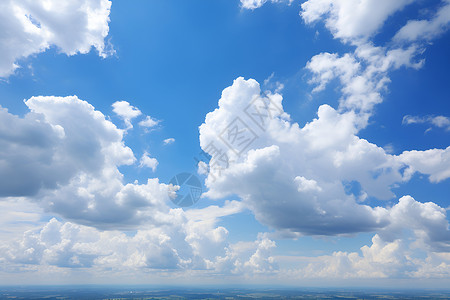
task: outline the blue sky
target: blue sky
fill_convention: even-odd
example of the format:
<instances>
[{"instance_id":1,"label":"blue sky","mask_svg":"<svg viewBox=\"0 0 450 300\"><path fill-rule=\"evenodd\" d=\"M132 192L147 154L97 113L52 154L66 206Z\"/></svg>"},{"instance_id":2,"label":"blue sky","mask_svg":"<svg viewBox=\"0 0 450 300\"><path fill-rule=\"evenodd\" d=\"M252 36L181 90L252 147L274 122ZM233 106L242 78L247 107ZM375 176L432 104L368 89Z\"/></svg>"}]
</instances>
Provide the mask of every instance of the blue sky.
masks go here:
<instances>
[{"instance_id":1,"label":"blue sky","mask_svg":"<svg viewBox=\"0 0 450 300\"><path fill-rule=\"evenodd\" d=\"M2 4L0 46L0 141L1 205L3 213L0 253L0 277L5 284L45 283L142 283L231 284L245 281L254 284L322 285L425 286L445 287L450 274L450 234L447 215L450 168L450 108L449 99L450 3L446 1L345 1L341 0L141 1L73 0L61 4L53 1L8 1ZM180 208L172 203L179 187L168 184L172 177L182 172L190 172L202 181L204 194L192 207ZM254 135L256 140L237 152L230 139L236 117L246 126L239 128ZM258 103L272 108L262 126L247 109L264 109ZM203 150L211 155L207 174L197 164ZM224 167L214 167L224 156L229 161ZM218 146L225 156L212 152L210 145Z\"/></svg>"}]
</instances>

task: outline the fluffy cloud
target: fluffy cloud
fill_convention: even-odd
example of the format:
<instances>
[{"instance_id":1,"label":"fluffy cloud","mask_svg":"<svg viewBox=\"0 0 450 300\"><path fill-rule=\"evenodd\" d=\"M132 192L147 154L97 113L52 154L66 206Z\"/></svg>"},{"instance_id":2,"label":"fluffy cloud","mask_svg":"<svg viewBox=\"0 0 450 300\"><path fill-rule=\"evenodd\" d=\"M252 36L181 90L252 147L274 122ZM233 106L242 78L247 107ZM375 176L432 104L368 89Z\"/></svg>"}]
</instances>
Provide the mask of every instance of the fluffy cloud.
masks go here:
<instances>
[{"instance_id":1,"label":"fluffy cloud","mask_svg":"<svg viewBox=\"0 0 450 300\"><path fill-rule=\"evenodd\" d=\"M374 35L382 26L388 17L392 15L396 12L402 9L407 5L413 2L413 0L401 0L397 1L383 0L369 0L365 1L353 0L308 0L301 5L302 9L301 16L307 24L323 19L327 28L331 31L335 38L339 38L345 41L365 41Z\"/></svg>"},{"instance_id":2,"label":"fluffy cloud","mask_svg":"<svg viewBox=\"0 0 450 300\"><path fill-rule=\"evenodd\" d=\"M410 167L404 172L408 173L408 176L412 175L415 171L425 174L430 175L430 181L437 183L450 178L450 146L445 149L432 149L424 151L415 151L417 150L403 152L399 157L399 160L403 162Z\"/></svg>"},{"instance_id":3,"label":"fluffy cloud","mask_svg":"<svg viewBox=\"0 0 450 300\"><path fill-rule=\"evenodd\" d=\"M7 246L3 246L1 250L2 256L10 262L18 264L32 264L51 265L61 267L96 267L132 268L175 269L181 267L188 262L182 257L191 257L192 254L187 244L181 245L184 240L179 238L174 230L177 224L139 231L131 237L122 232L112 231L101 232L93 228L70 223L65 223L52 219L42 228L36 232L29 231L25 233L23 239Z\"/></svg>"},{"instance_id":4,"label":"fluffy cloud","mask_svg":"<svg viewBox=\"0 0 450 300\"><path fill-rule=\"evenodd\" d=\"M19 68L19 60L44 51L52 46L56 46L59 51L68 55L74 55L78 53L88 53L93 46L103 58L108 55L108 51L105 47L104 39L108 34L109 28L108 24L111 5L111 0L75 0L65 1L51 0L47 1L23 0L5 0L0 5L0 51L2 55L0 59L0 77L7 77L13 73L15 69Z\"/></svg>"},{"instance_id":5,"label":"fluffy cloud","mask_svg":"<svg viewBox=\"0 0 450 300\"><path fill-rule=\"evenodd\" d=\"M395 36L389 46L375 46L371 40L382 28L388 18L414 1L387 1L308 0L302 4L301 16L307 25L322 19L335 38L355 46L355 51L344 55L325 53L318 54L309 61L307 68L313 75L309 83L316 85L312 93L320 92L333 80L338 79L342 93L338 111L324 104L318 110L318 118L301 128L283 114L280 96L269 94L266 100L254 100L262 97L256 82L237 79L231 88L225 89L219 102L219 108L208 114L200 130L201 147L213 157L211 161L214 166L225 157L231 158L217 170L212 167L207 182L210 197L219 197L232 193L237 194L261 222L288 236L303 234L335 234L362 231L377 231L370 246L363 246L360 253L336 252L329 256L305 259L312 262L305 267L282 272L288 274L296 274L303 278L320 277L334 278L409 277L449 277L450 236L446 210L431 202L421 203L408 196L403 197L392 208L371 207L360 202L370 196L385 200L394 197L390 188L409 180L415 172L428 175L431 182L438 183L450 178L449 148L423 151L406 151L398 156L390 155L383 149L357 136L359 130L367 126L375 105L381 103L389 81L389 72L402 67L421 68L423 61L416 58L424 51L419 41L433 39L447 29L450 18L449 2L445 0L431 20L410 20ZM419 117L405 116L404 124L429 123L437 127L447 128L447 117ZM248 107L256 103L274 103L278 111L260 105L256 115L248 114ZM243 136L240 140L245 147L236 152L235 143L225 142L231 136L234 142L239 133ZM255 126L255 117L265 119L265 126ZM344 187L349 184L360 188L350 194ZM237 129L235 118L239 118L241 129ZM346 215L350 210L355 214Z\"/></svg>"},{"instance_id":6,"label":"fluffy cloud","mask_svg":"<svg viewBox=\"0 0 450 300\"><path fill-rule=\"evenodd\" d=\"M364 44L357 47L355 53L348 53L340 57L336 54L322 53L315 56L308 62L306 67L313 75L309 83L316 85L312 92L318 92L324 89L331 80L336 79L340 80L341 86L342 96L340 100L340 108L353 110L361 112L360 117L365 118L370 116L374 106L382 102L382 92L386 90L389 82L388 72L403 67L420 68L424 61L415 61L415 56L420 52L417 48L412 46L406 49L400 49L388 50L383 47L375 47L369 44Z\"/></svg>"},{"instance_id":7,"label":"fluffy cloud","mask_svg":"<svg viewBox=\"0 0 450 300\"><path fill-rule=\"evenodd\" d=\"M139 125L146 128L150 128L154 127L159 124L160 121L154 119L149 116L145 116L147 117L143 120L139 122Z\"/></svg>"},{"instance_id":8,"label":"fluffy cloud","mask_svg":"<svg viewBox=\"0 0 450 300\"><path fill-rule=\"evenodd\" d=\"M399 41L408 41L429 40L433 39L447 30L450 23L450 0L446 0L442 2L442 6L438 10L434 16L429 20L410 20L405 26L400 29L394 37L394 40Z\"/></svg>"},{"instance_id":9,"label":"fluffy cloud","mask_svg":"<svg viewBox=\"0 0 450 300\"><path fill-rule=\"evenodd\" d=\"M319 257L318 261L311 263L301 272L303 277L314 278L373 278L398 277L402 275L404 268L410 267L404 254L405 247L400 240L396 240L390 243L384 241L376 234L372 240L372 246L363 246L361 249L362 255L356 252L350 252L350 253L338 251L329 256L325 256Z\"/></svg>"},{"instance_id":10,"label":"fluffy cloud","mask_svg":"<svg viewBox=\"0 0 450 300\"><path fill-rule=\"evenodd\" d=\"M123 184L123 175L118 171L119 166L133 164L136 160L131 149L125 146L123 140L123 131L119 129L100 112L95 110L93 106L75 96L69 97L34 97L24 102L31 111L22 118L8 113L6 109L1 108L0 142L1 146L0 155L2 178L0 185L0 196L5 197L13 197L26 196L37 202L47 210L81 223L100 227L129 226L145 221L156 222L163 221L164 215L169 209L166 203L169 199L169 193L174 192L174 187L159 183L158 179L150 179L144 184Z\"/></svg>"},{"instance_id":11,"label":"fluffy cloud","mask_svg":"<svg viewBox=\"0 0 450 300\"><path fill-rule=\"evenodd\" d=\"M372 238L372 244L361 247L360 252L343 252L339 251L327 256L322 256L310 263L305 268L296 271L302 277L312 278L316 277L335 278L357 278L418 277L423 278L430 277L435 278L446 277L450 276L450 258L448 254L450 250L450 233L446 216L446 211L433 203L419 203L409 196L405 196L400 199L398 204L393 207L390 211L391 224Z\"/></svg>"},{"instance_id":12,"label":"fluffy cloud","mask_svg":"<svg viewBox=\"0 0 450 300\"><path fill-rule=\"evenodd\" d=\"M146 167L150 168L154 172L159 164L156 158L153 158L149 156L149 153L145 152L142 156L140 162L140 167Z\"/></svg>"},{"instance_id":13,"label":"fluffy cloud","mask_svg":"<svg viewBox=\"0 0 450 300\"><path fill-rule=\"evenodd\" d=\"M125 124L127 130L132 129L133 127L132 121L136 118L142 115L142 112L136 107L132 106L129 102L125 101L117 101L112 104L113 112L123 120ZM144 116L146 117L137 124L142 127L147 131L150 128L154 127L160 123L160 121L154 119L149 116Z\"/></svg>"},{"instance_id":14,"label":"fluffy cloud","mask_svg":"<svg viewBox=\"0 0 450 300\"><path fill-rule=\"evenodd\" d=\"M158 226L146 225L135 233L127 234L117 231L100 231L94 228L56 220L52 219L38 230L27 231L22 238L9 243L5 243L0 246L0 261L19 266L35 265L48 266L54 266L60 268L90 268L97 271L114 270L123 272L130 270L137 272L152 269L153 271L202 270L219 274L229 274L236 270L224 268L224 260L229 265L239 267L240 273L245 272L251 273L274 269L273 259L270 255L271 251L275 246L274 242L262 235L254 242L245 243L247 247L242 247L242 243L234 244L229 244L226 240L228 232L225 228L217 225L221 217L231 215L242 211L242 206L238 201L226 202L223 207L212 206L202 209L195 209L184 212L180 209L173 209L168 213L166 222Z\"/></svg>"},{"instance_id":15,"label":"fluffy cloud","mask_svg":"<svg viewBox=\"0 0 450 300\"><path fill-rule=\"evenodd\" d=\"M373 236L370 244L362 246L358 251L351 252L335 251L329 255L323 255L314 257L282 256L275 256L274 260L282 266L280 277L286 276L287 280L294 278L298 280L315 278L344 279L398 278L447 278L450 274L450 258L449 254L450 240L446 210L431 202L423 203L418 202L408 195L399 199L398 203L389 209L390 224L381 230Z\"/></svg>"},{"instance_id":16,"label":"fluffy cloud","mask_svg":"<svg viewBox=\"0 0 450 300\"><path fill-rule=\"evenodd\" d=\"M255 9L260 7L264 5L267 1L268 0L241 0L241 4L243 8L248 9Z\"/></svg>"},{"instance_id":17,"label":"fluffy cloud","mask_svg":"<svg viewBox=\"0 0 450 300\"><path fill-rule=\"evenodd\" d=\"M272 253L277 245L265 234L259 234L256 240L231 244L226 241L228 232L224 227L216 225L220 218L241 212L243 208L242 203L236 201L226 202L223 207L211 206L201 209L194 209L184 212L180 209L171 210L166 223L160 226L145 226L136 232L127 234L117 231L100 231L93 228L52 219L37 230L27 231L22 238L11 242L4 242L0 247L0 262L23 268L39 265L41 269L51 265L61 272L66 268L83 268L100 275L106 271L143 274L148 270L161 276L171 276L177 272L197 271L197 275L203 273L210 277L227 275L244 276L273 275L283 278L288 275L290 280L297 278L361 278L410 277L425 278L448 277L450 270L450 259L448 255L449 239L448 223L445 214L445 210L432 203L420 203L408 196L402 198L389 212L392 222L387 228L372 238L372 244L361 247L360 252L347 252L337 251L330 255L307 258L307 266L301 267L294 263L281 267L282 259Z\"/></svg>"},{"instance_id":18,"label":"fluffy cloud","mask_svg":"<svg viewBox=\"0 0 450 300\"><path fill-rule=\"evenodd\" d=\"M260 234L255 242L239 242L226 248L226 255L217 257L215 262L208 261L208 266L212 267L220 273L225 274L250 274L254 275L263 273L267 275L268 274L274 273L279 269L272 254L272 252L276 246L275 242L266 237L264 234Z\"/></svg>"},{"instance_id":19,"label":"fluffy cloud","mask_svg":"<svg viewBox=\"0 0 450 300\"><path fill-rule=\"evenodd\" d=\"M124 120L127 129L129 129L133 128L131 121L135 118L141 115L142 113L139 109L131 105L126 101L117 101L112 104L113 110L113 112L117 114L118 116Z\"/></svg>"},{"instance_id":20,"label":"fluffy cloud","mask_svg":"<svg viewBox=\"0 0 450 300\"><path fill-rule=\"evenodd\" d=\"M388 208L373 207L357 202L369 196L381 199L393 199L391 188L409 179L413 170L431 175L430 181L448 179L448 163L441 157L435 157L436 164L426 158L416 159L408 151L399 156L389 155L384 149L358 137L359 115L353 111L340 113L327 105L319 106L318 117L301 128L289 120L289 116L282 110L281 96L277 94L262 95L257 81L237 78L231 87L224 89L217 109L207 115L200 129L200 141L202 149L211 155L210 173L206 181L208 189L207 196L217 198L237 194L252 211L260 222L273 228L293 234L330 235L358 232L380 230L392 222ZM361 187L357 194L347 192L346 185L350 183L356 183ZM226 156L230 162L220 168L214 168ZM418 150L418 155L438 155ZM441 156L448 150L436 150Z\"/></svg>"}]
</instances>

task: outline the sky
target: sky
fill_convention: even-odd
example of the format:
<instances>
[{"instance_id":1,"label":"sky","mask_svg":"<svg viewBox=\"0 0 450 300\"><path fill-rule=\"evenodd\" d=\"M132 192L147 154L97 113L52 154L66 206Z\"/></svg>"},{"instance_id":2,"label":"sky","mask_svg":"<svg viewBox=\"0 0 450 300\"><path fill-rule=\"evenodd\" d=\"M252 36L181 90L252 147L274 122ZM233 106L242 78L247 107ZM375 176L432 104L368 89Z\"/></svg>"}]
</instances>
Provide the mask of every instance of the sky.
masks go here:
<instances>
[{"instance_id":1,"label":"sky","mask_svg":"<svg viewBox=\"0 0 450 300\"><path fill-rule=\"evenodd\" d=\"M137 0L133 1L85 0L4 0L0 7L0 284L95 284L323 286L420 287L448 288L450 276L450 232L449 228L450 154L450 0L214 0Z\"/></svg>"}]
</instances>

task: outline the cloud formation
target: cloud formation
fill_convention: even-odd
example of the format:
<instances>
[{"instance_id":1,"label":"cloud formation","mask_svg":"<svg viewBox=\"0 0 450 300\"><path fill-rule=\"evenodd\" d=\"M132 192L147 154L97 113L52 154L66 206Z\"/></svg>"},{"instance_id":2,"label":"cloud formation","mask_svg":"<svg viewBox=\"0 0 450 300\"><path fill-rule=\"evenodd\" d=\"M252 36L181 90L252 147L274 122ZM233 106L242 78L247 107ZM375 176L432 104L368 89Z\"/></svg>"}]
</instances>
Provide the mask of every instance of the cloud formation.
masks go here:
<instances>
[{"instance_id":1,"label":"cloud formation","mask_svg":"<svg viewBox=\"0 0 450 300\"><path fill-rule=\"evenodd\" d=\"M299 278L344 277L370 278L395 277L449 277L449 256L450 236L446 210L431 202L421 203L409 196L403 196L392 208L383 205L373 207L364 202L369 198L381 200L394 199L393 188L409 181L415 172L428 175L430 182L437 183L450 179L449 148L423 151L406 151L399 155L391 155L382 148L358 137L359 131L368 126L376 105L381 103L390 81L389 72L404 67L419 69L425 62L420 58L424 48L423 41L437 37L448 28L448 1L444 0L431 20L411 20L393 37L393 43L377 46L371 39L382 31L386 20L413 2L409 0L401 1L370 1L310 0L303 3L300 14L306 24L323 21L334 37L354 47L354 52L341 54L324 52L313 57L305 67L312 75L313 94L324 90L330 82L337 79L340 84L341 95L338 110L324 104L319 107L316 118L302 128L283 111L281 95L261 91L256 81L239 78L229 87L224 90L217 109L207 115L200 129L201 148L212 156L206 183L209 189L205 195L219 198L236 193L260 222L276 230L278 236L295 237L303 235L336 235L369 231L376 232L371 245L363 246L360 253L336 252L329 256L308 259L306 266L282 271ZM444 116L422 118L405 116L403 124L428 123L445 129L447 120ZM263 5L265 0L247 8L254 9ZM422 252L426 253L426 259L415 258Z\"/></svg>"},{"instance_id":2,"label":"cloud formation","mask_svg":"<svg viewBox=\"0 0 450 300\"><path fill-rule=\"evenodd\" d=\"M430 20L409 20L405 26L400 29L394 37L394 40L399 41L410 41L408 42L424 40L428 41L433 39L443 33L449 28L450 20L450 0L446 0L442 2L441 6Z\"/></svg>"},{"instance_id":3,"label":"cloud formation","mask_svg":"<svg viewBox=\"0 0 450 300\"><path fill-rule=\"evenodd\" d=\"M144 184L123 182L123 176L118 169L119 166L135 164L136 159L131 149L124 144L123 139L124 131L119 129L100 112L87 102L79 99L75 96L65 97L33 97L24 102L31 111L22 118L11 114L5 109L1 108L0 142L1 146L0 155L2 178L0 185L0 197L16 197L25 196L37 202L47 210L80 223L104 228L133 226L142 222L157 222L169 209L166 203L174 187L159 183L158 179L150 179ZM148 161L144 159L146 166Z\"/></svg>"},{"instance_id":4,"label":"cloud formation","mask_svg":"<svg viewBox=\"0 0 450 300\"><path fill-rule=\"evenodd\" d=\"M106 57L111 50L105 46L105 40L109 30L109 17L111 5L111 0L71 0L67 1L51 0L47 1L25 0L5 0L0 5L0 28L2 28L0 35L0 51L2 55L0 59L0 78L8 78L20 65L20 60L34 54L42 53L54 45L62 53L67 55L84 54L95 48L101 57Z\"/></svg>"},{"instance_id":5,"label":"cloud formation","mask_svg":"<svg viewBox=\"0 0 450 300\"><path fill-rule=\"evenodd\" d=\"M234 200L221 207L212 206L202 209L193 209L185 212L180 209L173 209L167 214L165 223L158 226L147 225L132 234L116 231L100 231L94 228L52 219L39 229L25 232L22 238L0 246L0 263L6 261L13 265L29 266L38 265L43 267L52 266L59 268L88 268L97 273L111 270L123 272L145 272L149 270L156 272L179 272L185 270L203 270L211 276L237 273L241 274L246 273L250 274L276 269L270 251L275 247L275 243L262 234L253 242L231 244L226 241L228 232L224 227L216 225L221 218L242 211L242 205Z\"/></svg>"},{"instance_id":6,"label":"cloud formation","mask_svg":"<svg viewBox=\"0 0 450 300\"><path fill-rule=\"evenodd\" d=\"M301 4L302 10L301 15L305 22L309 24L323 19L327 28L328 28L335 38L338 38L348 42L366 41L380 30L387 18L403 8L409 4L413 3L413 0L401 0L397 1L381 0L369 0L365 1L353 0L309 0Z\"/></svg>"},{"instance_id":7,"label":"cloud formation","mask_svg":"<svg viewBox=\"0 0 450 300\"><path fill-rule=\"evenodd\" d=\"M159 164L156 158L154 158L150 157L148 152L145 152L142 156L140 162L140 167L146 167L152 169L153 172L155 172L156 168L158 165Z\"/></svg>"},{"instance_id":8,"label":"cloud formation","mask_svg":"<svg viewBox=\"0 0 450 300\"><path fill-rule=\"evenodd\" d=\"M440 181L450 177L446 170L450 169L448 159L439 155L445 155L449 150L437 150L405 152L399 156L387 154L384 149L358 137L359 117L354 111L340 113L327 105L319 106L318 118L308 123L301 129L297 123L289 122L289 117L282 109L282 97L278 94L261 94L259 85L256 81L237 78L232 86L224 90L217 109L206 116L205 122L200 128L200 141L202 149L210 154L212 163L219 161L224 152L231 162L217 171L213 166L206 182L208 189L207 196L217 198L237 194L252 211L260 222L276 229L293 234L330 235L379 230L392 222L388 210L381 207L373 208L358 201L369 196L384 200L395 198L391 188L408 180L415 171L429 174L432 182ZM257 133L257 138L244 151L237 155L235 149L225 142L223 132L228 132L235 140L243 137L245 131ZM252 117L244 112L259 103L268 103L258 114L264 118L265 128L261 129ZM345 190L348 183L357 183L361 188L358 194L350 194ZM234 120L239 117L244 125L236 127ZM281 109L276 111L268 109L270 104ZM434 163L428 156L434 156Z\"/></svg>"}]
</instances>

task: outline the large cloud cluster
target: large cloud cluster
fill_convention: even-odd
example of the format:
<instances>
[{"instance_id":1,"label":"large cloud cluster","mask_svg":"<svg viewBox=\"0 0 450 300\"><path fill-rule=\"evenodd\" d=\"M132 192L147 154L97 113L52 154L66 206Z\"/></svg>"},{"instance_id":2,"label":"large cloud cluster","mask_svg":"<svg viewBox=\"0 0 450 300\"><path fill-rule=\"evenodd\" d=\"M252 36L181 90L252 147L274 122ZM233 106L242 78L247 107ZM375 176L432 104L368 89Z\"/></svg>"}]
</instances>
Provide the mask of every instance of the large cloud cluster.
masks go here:
<instances>
[{"instance_id":1,"label":"large cloud cluster","mask_svg":"<svg viewBox=\"0 0 450 300\"><path fill-rule=\"evenodd\" d=\"M430 181L444 180L450 176L445 170L450 169L448 160L439 158L448 155L448 149L410 152L405 152L398 156L388 154L384 149L357 136L359 123L358 114L353 111L340 113L328 105L322 105L318 111L318 118L308 123L301 129L297 123L289 121L289 116L282 110L281 96L277 94L262 95L257 81L237 78L231 87L225 89L219 102L219 108L207 115L205 122L200 128L200 141L202 148L212 156L211 162L219 161L225 151L230 159L229 165L220 169L212 168L206 182L209 189L207 195L211 197L224 197L234 194L239 195L247 206L252 210L259 221L276 229L294 234L331 235L376 230L383 228L394 222L389 210L381 207L373 208L363 203L367 197L374 197L384 201L396 197L390 189L408 180L415 171L430 175ZM241 127L235 132L254 132L258 137L240 155L236 155L235 149L225 142L223 132L233 133L235 118L243 120ZM251 107L263 102L268 103L267 110L262 109L258 112L265 119L265 126L262 130L246 112ZM361 188L355 193L349 193L346 188L350 183ZM280 109L271 115L269 104ZM223 151L213 151L211 145ZM428 156L436 157L434 164Z\"/></svg>"},{"instance_id":2,"label":"large cloud cluster","mask_svg":"<svg viewBox=\"0 0 450 300\"><path fill-rule=\"evenodd\" d=\"M231 244L227 242L228 231L224 227L216 225L221 218L242 211L242 205L236 201L226 203L223 207L211 206L204 209L193 209L186 212L180 209L172 209L166 216L166 222L157 226L150 224L145 225L135 232L129 234L119 231L100 231L94 228L52 219L39 229L25 232L23 238L13 243L5 243L0 248L0 262L18 266L52 266L58 268L89 268L100 273L112 270L125 272L130 271L176 272L186 270L203 270L213 275L258 273L277 269L270 251L275 247L275 243L262 234L255 242Z\"/></svg>"},{"instance_id":3,"label":"large cloud cluster","mask_svg":"<svg viewBox=\"0 0 450 300\"><path fill-rule=\"evenodd\" d=\"M217 109L207 115L200 129L200 146L212 156L206 181L208 188L207 195L214 198L237 194L260 222L276 230L276 235L294 237L305 235L341 235L367 231L376 232L371 245L362 247L360 253L336 252L332 255L313 259L303 268L295 269L291 272L303 278L320 277L444 277L449 275L450 234L446 210L431 202L421 203L409 196L403 196L392 208L382 204L369 206L368 198L382 200L396 199L392 189L409 181L415 172L427 175L430 182L439 184L450 177L450 148L421 151L405 151L399 155L391 155L382 148L358 136L359 131L367 126L376 106L382 102L390 81L389 72L404 67L419 69L424 63L421 57L426 42L443 33L449 25L448 1L444 1L429 20L409 20L386 45L376 46L371 39L382 31L386 20L413 2L409 0L401 1L370 1L308 0L302 4L300 15L308 25L322 20L335 38L354 47L354 51L343 54L323 52L315 56L305 66L312 75L313 94L322 91L335 79L340 83L341 96L337 110L325 104L319 107L316 118L301 128L283 111L281 95L261 91L258 83L253 80L236 79L232 86L224 90ZM432 117L408 116L403 123L431 123L436 126L445 128L447 116ZM262 2L252 9L263 6ZM424 252L426 259L419 258Z\"/></svg>"},{"instance_id":4,"label":"large cloud cluster","mask_svg":"<svg viewBox=\"0 0 450 300\"><path fill-rule=\"evenodd\" d=\"M22 118L11 114L4 107L0 110L2 126L0 126L0 161L2 165L1 171L0 196L5 197L29 197L49 211L78 222L104 228L133 226L142 222L159 222L169 210L166 203L169 199L169 194L175 191L174 187L159 183L158 179L149 179L145 184L123 182L123 175L118 171L118 166L134 164L136 160L131 149L123 144L124 131L119 129L100 112L87 102L72 96L70 97L34 97L24 102L31 111Z\"/></svg>"}]
</instances>

